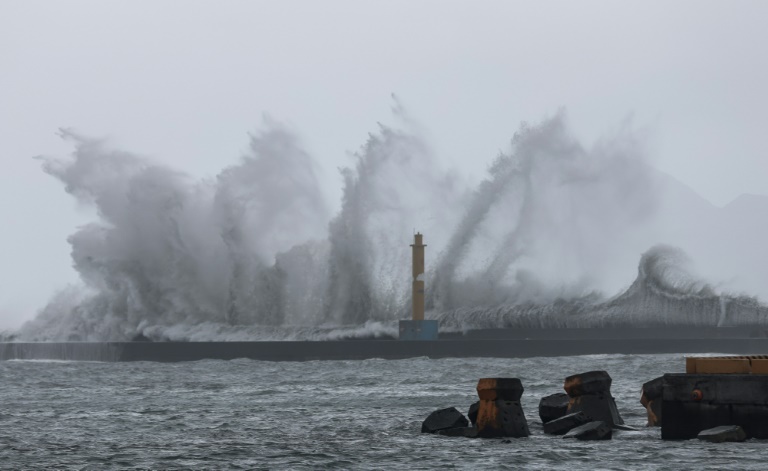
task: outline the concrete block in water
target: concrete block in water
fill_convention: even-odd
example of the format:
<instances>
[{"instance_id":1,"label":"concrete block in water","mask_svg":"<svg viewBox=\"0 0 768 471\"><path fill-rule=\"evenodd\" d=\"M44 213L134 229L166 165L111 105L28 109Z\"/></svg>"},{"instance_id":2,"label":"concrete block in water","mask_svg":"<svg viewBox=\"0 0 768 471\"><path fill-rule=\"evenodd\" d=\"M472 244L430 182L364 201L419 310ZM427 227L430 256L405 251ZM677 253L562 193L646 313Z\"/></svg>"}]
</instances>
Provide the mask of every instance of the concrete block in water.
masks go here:
<instances>
[{"instance_id":1,"label":"concrete block in water","mask_svg":"<svg viewBox=\"0 0 768 471\"><path fill-rule=\"evenodd\" d=\"M435 433L441 430L463 427L467 427L469 424L466 418L454 407L433 411L423 422L421 432L424 433Z\"/></svg>"},{"instance_id":2,"label":"concrete block in water","mask_svg":"<svg viewBox=\"0 0 768 471\"><path fill-rule=\"evenodd\" d=\"M640 431L640 429L624 424L614 424L613 429L616 430L627 431L636 432Z\"/></svg>"},{"instance_id":3,"label":"concrete block in water","mask_svg":"<svg viewBox=\"0 0 768 471\"><path fill-rule=\"evenodd\" d=\"M663 394L663 376L654 379L643 384L642 389L643 393L647 399L651 400L661 398Z\"/></svg>"},{"instance_id":4,"label":"concrete block in water","mask_svg":"<svg viewBox=\"0 0 768 471\"><path fill-rule=\"evenodd\" d=\"M526 437L530 434L525 416L519 401L524 390L522 384L518 378L483 378L478 381L477 391L480 399L476 424L479 437L487 438L498 437Z\"/></svg>"},{"instance_id":5,"label":"concrete block in water","mask_svg":"<svg viewBox=\"0 0 768 471\"><path fill-rule=\"evenodd\" d=\"M662 405L663 383L663 377L659 377L643 384L641 394L640 403L645 407L647 412L648 426L661 426L662 420Z\"/></svg>"},{"instance_id":6,"label":"concrete block in water","mask_svg":"<svg viewBox=\"0 0 768 471\"><path fill-rule=\"evenodd\" d=\"M593 421L575 428L573 429L563 436L563 438L574 438L580 440L610 440L612 437L612 427L604 422L600 421Z\"/></svg>"},{"instance_id":7,"label":"concrete block in water","mask_svg":"<svg viewBox=\"0 0 768 471\"><path fill-rule=\"evenodd\" d=\"M524 390L522 383L518 378L483 378L478 381L477 389L478 395L481 400L490 400L519 401Z\"/></svg>"},{"instance_id":8,"label":"concrete block in water","mask_svg":"<svg viewBox=\"0 0 768 471\"><path fill-rule=\"evenodd\" d=\"M530 435L527 420L524 415L520 402L516 401L505 401L500 399L493 401L480 401L480 406L476 425L478 432L478 436L484 438L507 437L522 438Z\"/></svg>"},{"instance_id":9,"label":"concrete block in water","mask_svg":"<svg viewBox=\"0 0 768 471\"><path fill-rule=\"evenodd\" d=\"M697 437L698 439L714 443L729 442L740 442L746 440L746 434L740 426L721 426L701 431Z\"/></svg>"},{"instance_id":10,"label":"concrete block in water","mask_svg":"<svg viewBox=\"0 0 768 471\"><path fill-rule=\"evenodd\" d=\"M575 397L587 394L595 394L609 391L612 381L612 379L606 371L591 371L589 372L573 375L566 378L564 384L564 389L570 397Z\"/></svg>"},{"instance_id":11,"label":"concrete block in water","mask_svg":"<svg viewBox=\"0 0 768 471\"><path fill-rule=\"evenodd\" d=\"M608 393L601 394L589 394L572 398L569 403L568 409L568 413L582 412L594 420L603 421L611 426L625 424L619 413L613 397Z\"/></svg>"},{"instance_id":12,"label":"concrete block in water","mask_svg":"<svg viewBox=\"0 0 768 471\"><path fill-rule=\"evenodd\" d=\"M666 374L663 378L663 396L662 411L664 419L661 426L661 439L695 439L701 431L715 427L737 425L741 427L748 438L768 439L768 375L742 374Z\"/></svg>"},{"instance_id":13,"label":"concrete block in water","mask_svg":"<svg viewBox=\"0 0 768 471\"><path fill-rule=\"evenodd\" d=\"M557 393L552 395L546 396L541 399L539 405L539 415L543 423L546 423L566 415L569 401L568 395L564 393Z\"/></svg>"},{"instance_id":14,"label":"concrete block in water","mask_svg":"<svg viewBox=\"0 0 768 471\"><path fill-rule=\"evenodd\" d=\"M469 420L471 424L475 425L477 420L477 417L479 409L479 401L477 401L470 406L467 417Z\"/></svg>"},{"instance_id":15,"label":"concrete block in water","mask_svg":"<svg viewBox=\"0 0 768 471\"><path fill-rule=\"evenodd\" d=\"M592 421L592 419L582 412L575 412L545 423L543 427L546 434L558 435L562 435L574 428L585 424Z\"/></svg>"},{"instance_id":16,"label":"concrete block in water","mask_svg":"<svg viewBox=\"0 0 768 471\"><path fill-rule=\"evenodd\" d=\"M458 428L453 428L441 430L436 433L439 435L454 437L478 438L478 432L476 427L456 427Z\"/></svg>"},{"instance_id":17,"label":"concrete block in water","mask_svg":"<svg viewBox=\"0 0 768 471\"><path fill-rule=\"evenodd\" d=\"M589 417L596 421L603 421L612 427L616 424L620 425L624 423L619 413L614 400L610 393L611 378L606 371L593 371L570 376L565 379L564 388L570 397L567 413L583 412Z\"/></svg>"}]
</instances>

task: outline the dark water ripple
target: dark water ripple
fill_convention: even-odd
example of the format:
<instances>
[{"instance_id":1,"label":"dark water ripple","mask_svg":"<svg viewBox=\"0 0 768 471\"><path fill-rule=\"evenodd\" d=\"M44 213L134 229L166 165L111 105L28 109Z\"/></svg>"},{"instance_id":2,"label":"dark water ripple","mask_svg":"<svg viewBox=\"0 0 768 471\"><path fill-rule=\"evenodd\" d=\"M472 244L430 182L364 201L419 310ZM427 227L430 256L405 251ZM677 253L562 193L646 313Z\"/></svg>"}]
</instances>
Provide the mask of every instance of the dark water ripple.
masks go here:
<instances>
[{"instance_id":1,"label":"dark water ripple","mask_svg":"<svg viewBox=\"0 0 768 471\"><path fill-rule=\"evenodd\" d=\"M659 430L644 428L636 432L617 432L611 442L576 442L543 435L537 411L539 397L561 391L562 379L569 374L595 369L606 369L614 379L612 390L626 423L642 428L646 415L638 400L640 384L665 372L680 372L685 368L682 355L607 355L566 358L331 361L298 363L274 363L245 360L175 363L2 362L0 368L0 469L60 468L69 469L340 469L428 469L436 467L514 469L766 469L768 442L753 440L738 444L708 444L695 441L661 442ZM533 436L511 441L450 438L419 434L421 421L434 409L453 405L465 411L475 399L476 379L486 376L519 376L527 389L522 400Z\"/></svg>"}]
</instances>

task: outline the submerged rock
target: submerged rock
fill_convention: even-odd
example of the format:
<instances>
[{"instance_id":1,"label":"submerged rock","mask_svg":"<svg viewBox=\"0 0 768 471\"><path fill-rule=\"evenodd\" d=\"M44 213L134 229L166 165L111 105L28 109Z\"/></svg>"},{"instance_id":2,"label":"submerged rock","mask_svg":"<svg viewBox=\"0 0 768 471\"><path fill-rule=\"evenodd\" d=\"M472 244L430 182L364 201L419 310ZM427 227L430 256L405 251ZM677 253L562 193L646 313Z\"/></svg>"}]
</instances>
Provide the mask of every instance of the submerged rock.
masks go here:
<instances>
[{"instance_id":1,"label":"submerged rock","mask_svg":"<svg viewBox=\"0 0 768 471\"><path fill-rule=\"evenodd\" d=\"M701 431L697 437L698 439L714 443L731 442L740 442L746 440L747 437L745 432L740 426L734 425L728 426L721 426Z\"/></svg>"},{"instance_id":2,"label":"submerged rock","mask_svg":"<svg viewBox=\"0 0 768 471\"><path fill-rule=\"evenodd\" d=\"M478 432L476 427L456 427L458 428L453 428L441 430L436 433L440 435L452 437L459 437L474 438L478 437Z\"/></svg>"},{"instance_id":3,"label":"submerged rock","mask_svg":"<svg viewBox=\"0 0 768 471\"><path fill-rule=\"evenodd\" d=\"M613 428L616 430L626 431L630 431L637 432L641 430L637 428L623 424L614 424Z\"/></svg>"},{"instance_id":4,"label":"submerged rock","mask_svg":"<svg viewBox=\"0 0 768 471\"><path fill-rule=\"evenodd\" d=\"M539 405L539 415L543 423L546 423L561 417L567 414L569 399L568 395L564 393L557 393L541 398Z\"/></svg>"},{"instance_id":5,"label":"submerged rock","mask_svg":"<svg viewBox=\"0 0 768 471\"><path fill-rule=\"evenodd\" d=\"M574 428L592 421L592 419L582 412L575 412L545 423L543 427L546 434L559 435L563 435Z\"/></svg>"},{"instance_id":6,"label":"submerged rock","mask_svg":"<svg viewBox=\"0 0 768 471\"><path fill-rule=\"evenodd\" d=\"M469 424L468 420L454 407L449 407L451 408L441 409L433 412L423 421L421 432L424 433L435 433L439 431L454 428L467 427Z\"/></svg>"},{"instance_id":7,"label":"submerged rock","mask_svg":"<svg viewBox=\"0 0 768 471\"><path fill-rule=\"evenodd\" d=\"M562 437L565 438L574 438L580 440L610 440L612 437L612 429L610 425L602 421L594 421L574 428Z\"/></svg>"}]
</instances>

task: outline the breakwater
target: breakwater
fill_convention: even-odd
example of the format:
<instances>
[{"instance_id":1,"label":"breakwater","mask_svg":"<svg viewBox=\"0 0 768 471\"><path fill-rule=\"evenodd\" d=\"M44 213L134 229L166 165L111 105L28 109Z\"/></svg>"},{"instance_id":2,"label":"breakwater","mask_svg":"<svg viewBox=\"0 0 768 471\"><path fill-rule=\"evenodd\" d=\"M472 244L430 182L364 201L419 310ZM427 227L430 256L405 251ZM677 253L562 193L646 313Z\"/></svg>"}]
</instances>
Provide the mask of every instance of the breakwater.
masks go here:
<instances>
[{"instance_id":1,"label":"breakwater","mask_svg":"<svg viewBox=\"0 0 768 471\"><path fill-rule=\"evenodd\" d=\"M0 360L52 360L120 362L127 361L144 361L173 362L212 359L229 360L241 358L272 361L353 360L374 359L401 359L421 357L437 358L515 358L604 354L704 353L759 354L768 352L768 338L672 338L506 339L446 339L431 341L361 340L315 341L215 342L30 342L16 342L0 343Z\"/></svg>"}]
</instances>

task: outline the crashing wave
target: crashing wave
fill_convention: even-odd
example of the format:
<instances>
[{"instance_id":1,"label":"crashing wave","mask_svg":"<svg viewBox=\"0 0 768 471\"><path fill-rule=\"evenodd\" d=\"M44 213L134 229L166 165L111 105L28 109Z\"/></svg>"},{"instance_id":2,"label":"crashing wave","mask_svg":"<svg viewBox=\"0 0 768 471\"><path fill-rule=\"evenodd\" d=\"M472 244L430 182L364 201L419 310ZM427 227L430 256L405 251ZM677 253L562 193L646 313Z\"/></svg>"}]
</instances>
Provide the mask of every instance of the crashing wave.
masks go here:
<instances>
[{"instance_id":1,"label":"crashing wave","mask_svg":"<svg viewBox=\"0 0 768 471\"><path fill-rule=\"evenodd\" d=\"M536 126L523 125L477 187L466 186L456 173L441 169L431 149L416 132L382 126L354 156L354 165L342 169L343 191L340 211L331 218L315 173L317 165L293 132L272 121L252 137L247 155L212 179L197 180L133 154L112 150L104 143L64 131L62 136L75 144L71 159L43 159L43 169L63 183L68 193L96 210L98 218L69 237L74 267L83 283L55 295L37 316L13 335L20 340L236 340L377 337L394 335L396 320L410 316L410 242L414 227L427 235L427 315L440 319L445 330L473 327L570 327L659 324L726 325L766 322L765 309L755 298L721 295L686 274L682 253L668 247L657 247L643 254L637 279L626 292L609 300L599 293L617 293L640 252L666 238L655 223L663 192L652 168L644 163L639 142L625 129L586 148L570 134L562 112Z\"/></svg>"},{"instance_id":2,"label":"crashing wave","mask_svg":"<svg viewBox=\"0 0 768 471\"><path fill-rule=\"evenodd\" d=\"M760 303L755 297L717 294L711 286L695 278L685 270L688 260L683 251L673 247L661 245L654 247L641 256L637 278L625 292L611 299L606 300L596 293L569 299L560 298L546 304L526 303L503 305L491 309L483 308L463 308L436 315L442 326L459 330L496 328L582 328L617 327L649 327L665 325L714 326L764 325L768 320L768 306Z\"/></svg>"}]
</instances>

